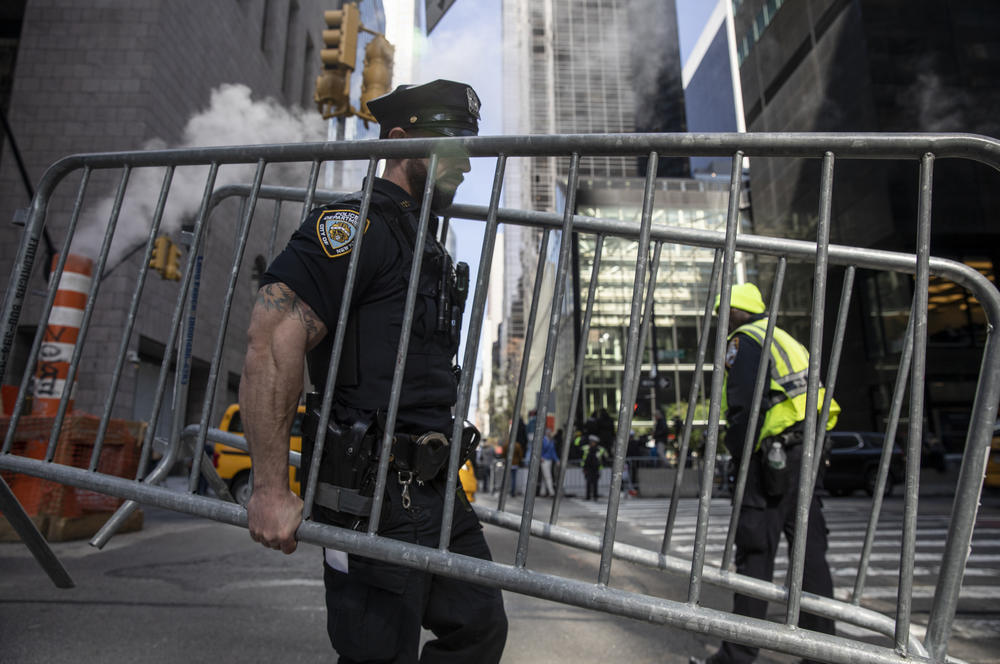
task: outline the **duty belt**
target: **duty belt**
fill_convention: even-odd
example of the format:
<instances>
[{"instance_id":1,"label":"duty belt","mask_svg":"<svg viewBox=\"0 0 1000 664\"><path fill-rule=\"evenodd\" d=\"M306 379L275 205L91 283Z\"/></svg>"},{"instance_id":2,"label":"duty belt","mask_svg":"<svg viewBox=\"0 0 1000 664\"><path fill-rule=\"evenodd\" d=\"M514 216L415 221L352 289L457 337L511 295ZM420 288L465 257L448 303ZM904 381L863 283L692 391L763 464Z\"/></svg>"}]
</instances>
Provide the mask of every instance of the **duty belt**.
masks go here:
<instances>
[{"instance_id":1,"label":"duty belt","mask_svg":"<svg viewBox=\"0 0 1000 664\"><path fill-rule=\"evenodd\" d=\"M358 471L359 483L343 482L352 486L344 486L321 478L317 485L314 503L327 509L360 517L368 517L372 505L376 471L381 443L380 427L364 420L353 423L346 431L334 422L328 423L324 447L324 461L346 463ZM422 483L435 479L447 465L450 455L449 439L444 433L432 431L417 435L401 433L394 434L390 454L390 467L397 473L403 492L404 508L409 506L409 485L414 481ZM304 442L317 440L321 403L317 395L309 394L307 398L307 413L303 423Z\"/></svg>"}]
</instances>

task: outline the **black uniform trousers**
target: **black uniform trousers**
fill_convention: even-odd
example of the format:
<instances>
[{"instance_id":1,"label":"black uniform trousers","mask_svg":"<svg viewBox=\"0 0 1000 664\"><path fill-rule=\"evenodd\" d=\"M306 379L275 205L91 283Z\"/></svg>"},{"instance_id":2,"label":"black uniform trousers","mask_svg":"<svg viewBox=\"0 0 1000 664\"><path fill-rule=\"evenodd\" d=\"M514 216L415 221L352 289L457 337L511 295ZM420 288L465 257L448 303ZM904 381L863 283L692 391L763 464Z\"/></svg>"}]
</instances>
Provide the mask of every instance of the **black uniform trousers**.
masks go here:
<instances>
[{"instance_id":1,"label":"black uniform trousers","mask_svg":"<svg viewBox=\"0 0 1000 664\"><path fill-rule=\"evenodd\" d=\"M788 490L779 497L765 497L765 507L742 506L736 537L736 569L738 573L767 581L772 580L776 555L782 532L786 536L790 551L794 533L795 512L798 494L799 450L794 448L789 453L787 472L791 473ZM810 506L807 529L802 591L828 597L833 597L833 581L826 558L828 530L822 512L822 502L813 494ZM748 664L757 658L758 648L724 641L718 652L709 659L712 664ZM735 594L733 613L763 619L767 615L767 601ZM798 625L803 628L830 634L836 633L834 621L801 611ZM749 462L755 464L760 462L758 451Z\"/></svg>"},{"instance_id":2,"label":"black uniform trousers","mask_svg":"<svg viewBox=\"0 0 1000 664\"><path fill-rule=\"evenodd\" d=\"M391 564L351 554L346 575L324 564L329 637L343 664L366 662L423 663L481 663L499 662L506 639L507 623L500 590ZM410 486L411 508L403 510L398 475L390 470L386 493L388 509L380 523L379 534L394 539L438 548L445 487L444 479L419 485L414 481ZM457 496L449 551L490 561L491 556L479 522L464 496ZM418 659L421 626L428 629L437 637L426 643Z\"/></svg>"},{"instance_id":3,"label":"black uniform trousers","mask_svg":"<svg viewBox=\"0 0 1000 664\"><path fill-rule=\"evenodd\" d=\"M583 472L585 477L586 487L586 499L589 500L598 498L598 484L600 476L600 469L594 469L584 468Z\"/></svg>"}]
</instances>

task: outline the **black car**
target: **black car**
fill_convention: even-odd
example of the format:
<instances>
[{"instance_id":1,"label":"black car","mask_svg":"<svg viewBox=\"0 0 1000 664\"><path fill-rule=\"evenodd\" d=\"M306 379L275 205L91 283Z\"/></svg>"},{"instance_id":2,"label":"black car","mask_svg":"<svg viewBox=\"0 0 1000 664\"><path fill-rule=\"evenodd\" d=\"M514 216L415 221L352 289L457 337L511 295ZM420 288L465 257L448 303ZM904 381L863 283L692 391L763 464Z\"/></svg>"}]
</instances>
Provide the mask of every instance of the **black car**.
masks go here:
<instances>
[{"instance_id":1,"label":"black car","mask_svg":"<svg viewBox=\"0 0 1000 664\"><path fill-rule=\"evenodd\" d=\"M880 458L882 453L884 438L884 434L872 432L829 432L832 443L829 453L823 484L827 491L834 496L846 496L858 489L863 489L870 495L874 494ZM884 495L890 495L895 484L903 482L905 476L904 457L902 450L898 445L894 445Z\"/></svg>"}]
</instances>

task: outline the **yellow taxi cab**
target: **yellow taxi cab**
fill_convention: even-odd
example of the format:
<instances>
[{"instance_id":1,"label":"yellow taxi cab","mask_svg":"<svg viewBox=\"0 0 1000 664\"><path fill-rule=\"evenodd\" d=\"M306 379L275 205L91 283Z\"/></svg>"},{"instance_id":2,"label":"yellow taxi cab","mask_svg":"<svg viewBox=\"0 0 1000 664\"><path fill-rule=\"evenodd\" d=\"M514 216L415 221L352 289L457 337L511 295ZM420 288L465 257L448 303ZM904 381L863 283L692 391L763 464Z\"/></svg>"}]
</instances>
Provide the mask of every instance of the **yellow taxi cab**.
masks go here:
<instances>
[{"instance_id":1,"label":"yellow taxi cab","mask_svg":"<svg viewBox=\"0 0 1000 664\"><path fill-rule=\"evenodd\" d=\"M990 452L987 465L984 486L1000 488L1000 420L998 420L994 426Z\"/></svg>"},{"instance_id":2,"label":"yellow taxi cab","mask_svg":"<svg viewBox=\"0 0 1000 664\"><path fill-rule=\"evenodd\" d=\"M459 470L459 481L466 496L470 503L475 501L475 494L478 488L478 483L476 479L474 469L470 461L466 461L464 465Z\"/></svg>"},{"instance_id":3,"label":"yellow taxi cab","mask_svg":"<svg viewBox=\"0 0 1000 664\"><path fill-rule=\"evenodd\" d=\"M213 464L221 478L226 482L234 498L240 505L246 505L252 490L251 459L248 453L221 443L215 443L213 455ZM243 435L239 404L231 404L226 410L220 422L219 429L232 433ZM301 453L302 443L302 422L305 412L305 405L299 405L290 433L290 449ZM291 490L301 496L298 467L289 466L289 481Z\"/></svg>"}]
</instances>

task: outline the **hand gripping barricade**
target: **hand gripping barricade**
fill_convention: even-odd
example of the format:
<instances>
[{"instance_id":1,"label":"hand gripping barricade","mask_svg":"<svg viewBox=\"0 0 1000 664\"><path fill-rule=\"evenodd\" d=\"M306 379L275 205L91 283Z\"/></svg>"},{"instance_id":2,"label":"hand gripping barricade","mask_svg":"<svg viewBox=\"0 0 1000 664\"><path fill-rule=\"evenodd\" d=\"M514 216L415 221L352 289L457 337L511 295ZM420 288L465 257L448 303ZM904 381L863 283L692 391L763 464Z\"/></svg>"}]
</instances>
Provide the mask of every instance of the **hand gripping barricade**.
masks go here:
<instances>
[{"instance_id":1,"label":"hand gripping barricade","mask_svg":"<svg viewBox=\"0 0 1000 664\"><path fill-rule=\"evenodd\" d=\"M363 478L349 478L353 498L336 497L337 506L350 504L358 519L344 527L319 524L310 515L332 499L316 462L304 468L306 513L297 534L300 540L547 599L829 662L944 662L963 577L1000 390L1000 355L994 328L1000 318L1000 293L982 274L963 264L930 256L930 215L936 158L968 158L1000 170L1000 142L972 135L721 134L717 135L598 135L455 138L215 148L78 155L58 161L45 173L32 204L4 298L0 378L11 368L19 325L38 324L32 347L20 349L20 390L5 427L0 470L108 494L129 500L92 541L103 545L138 502L246 527L246 511L235 503L194 493L203 473L220 495L229 496L202 451L209 440L245 447L242 438L210 427L227 348L247 314L233 306L249 277L244 258L250 244L273 256L282 203L301 203L301 218L315 205L337 195L316 189L322 161L367 160L369 177L362 197L361 218L367 217L373 175L380 159L429 156L428 173L435 174L438 150L463 150L470 156L495 160L495 177L488 207L453 205L449 216L486 222L451 441L459 440L469 407L498 226L532 228L540 233L539 259L513 412L520 412L543 283L552 297L538 397L540 411L549 400L570 261L570 242L560 242L554 280L541 278L550 239L575 233L594 241L593 269L596 276L606 238L619 237L638 242L605 530L597 535L557 526L561 496L558 492L547 523L534 519L534 492L527 491L520 515L504 511L504 490L496 510L475 507L482 521L519 531L513 565L462 557L447 551L462 447L435 441L435 452L447 451L448 479L441 545L435 549L377 537L416 294L422 251L415 251L397 364L384 424L353 436L377 461ZM894 440L909 377L910 386L906 483L897 608L892 618L860 606L892 445L885 445L854 591L847 602L802 592L805 522L825 437L817 430L830 404L818 399L829 266L844 266L844 279L827 372L826 395L834 394L856 269L914 275L915 288L885 439ZM794 541L785 585L768 583L731 573L733 539L746 479L746 461L739 470L726 545L720 565L707 561L709 506L718 440L725 342L737 253L775 261L773 308L763 346L770 347L788 262L814 264L809 343L808 392ZM113 270L137 269L130 305L122 317L110 387L100 391L102 413L89 469L52 462L71 394L67 389L51 426L51 442L44 459L28 458L15 447L32 373L92 175L121 173L97 255L86 308L68 370L67 385L77 376L103 280ZM661 548L652 551L616 541L626 444L663 249L692 246L715 254L707 285L691 396L679 441L680 458ZM947 278L969 290L984 308L988 333L944 552L924 640L914 636L911 621L929 284L930 275ZM647 157L651 175L659 158L689 155L733 157L724 232L654 223L655 178L646 177L639 222L573 215L581 157ZM919 202L915 224L915 255L830 244L834 162L864 158L919 162ZM745 156L789 157L821 161L820 197L815 242L737 234L741 188L741 164ZM97 468L140 316L148 316L145 300L171 303L169 323L136 478L117 477ZM146 283L147 270L176 168L196 167L208 168L180 282L165 292L166 283ZM499 208L507 159L568 157L566 212L556 214ZM690 554L671 543L708 343L714 333L714 357L694 543ZM164 174L155 209L145 208L149 231L140 260L108 265L131 175L148 169ZM599 573L591 582L534 571L526 564L532 536L600 554ZM682 601L628 592L612 586L611 568L615 559L649 566L688 579L688 596ZM5 481L0 482L0 509L58 586L73 584ZM700 606L704 582L786 606L783 625ZM44 226L64 231L65 242L42 303L27 298ZM890 636L891 646L796 629L800 609ZM344 346L345 305L335 332L324 400L310 404L316 411L315 432L331 427L331 390ZM291 163L311 166L304 188L264 186L265 166ZM166 453L152 470L148 469L175 359L173 405ZM53 203L57 185L73 172L81 178L74 205L65 224ZM187 494L158 486L172 465L188 453L192 461ZM227 279L203 279L203 256L217 266L224 255L209 242L225 236L231 248ZM195 394L205 395L200 412L189 418L186 410L196 354L209 358ZM243 201L234 233L208 232L224 223L215 207L233 196ZM248 164L254 170L250 185L218 183L219 169ZM196 335L195 314L209 299L222 320L206 334ZM568 425L575 421L584 364L583 345L577 350ZM538 481L543 426L534 427L527 486ZM270 230L257 228L255 212L261 199L274 200L275 212ZM594 311L596 279L591 279L579 333L587 339ZM352 252L343 302L350 302L360 249ZM751 422L759 412L766 369L759 368ZM710 333L714 294L722 291L717 331ZM316 436L310 455L319 460L329 436ZM423 205L417 243L429 229L428 205ZM569 445L564 446L562 468L565 473Z\"/></svg>"}]
</instances>

